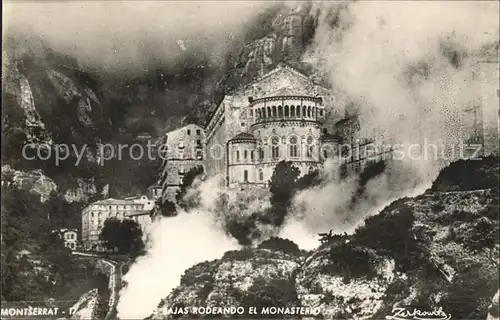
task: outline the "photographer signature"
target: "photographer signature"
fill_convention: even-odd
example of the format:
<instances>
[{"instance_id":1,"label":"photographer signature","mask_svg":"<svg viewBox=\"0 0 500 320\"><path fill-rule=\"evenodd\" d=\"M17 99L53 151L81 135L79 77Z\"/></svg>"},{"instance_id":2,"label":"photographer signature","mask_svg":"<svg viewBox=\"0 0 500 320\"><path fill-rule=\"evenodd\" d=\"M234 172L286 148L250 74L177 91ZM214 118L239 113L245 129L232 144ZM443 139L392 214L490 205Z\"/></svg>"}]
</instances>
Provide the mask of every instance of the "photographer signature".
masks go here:
<instances>
[{"instance_id":1,"label":"photographer signature","mask_svg":"<svg viewBox=\"0 0 500 320\"><path fill-rule=\"evenodd\" d=\"M392 309L392 316L386 316L385 319L390 320L407 320L411 319L416 320L448 320L451 318L451 314L448 314L443 311L441 307L437 308L432 311L423 311L417 308L405 308L397 307Z\"/></svg>"}]
</instances>

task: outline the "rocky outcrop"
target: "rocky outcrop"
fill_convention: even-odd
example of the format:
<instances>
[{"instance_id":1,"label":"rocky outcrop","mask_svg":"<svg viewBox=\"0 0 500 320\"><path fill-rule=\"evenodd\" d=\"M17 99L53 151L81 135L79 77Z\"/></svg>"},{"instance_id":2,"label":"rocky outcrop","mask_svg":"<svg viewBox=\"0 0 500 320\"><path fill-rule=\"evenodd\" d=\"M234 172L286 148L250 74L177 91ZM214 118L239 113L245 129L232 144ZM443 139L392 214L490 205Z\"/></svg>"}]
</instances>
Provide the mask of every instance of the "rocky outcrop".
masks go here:
<instances>
[{"instance_id":1,"label":"rocky outcrop","mask_svg":"<svg viewBox=\"0 0 500 320\"><path fill-rule=\"evenodd\" d=\"M168 309L173 306L206 307L229 307L241 304L242 300L253 300L256 293L264 287L280 286L285 290L284 286L293 291L293 287L290 283L295 271L300 266L301 259L294 255L262 249L252 250L247 250L227 252L222 259L199 264L187 270L181 280L181 286L173 291L168 297L161 302L152 319L171 319ZM290 306L294 301L287 301ZM283 298L290 299L285 294Z\"/></svg>"},{"instance_id":2,"label":"rocky outcrop","mask_svg":"<svg viewBox=\"0 0 500 320\"><path fill-rule=\"evenodd\" d=\"M65 200L69 203L76 202L86 202L89 198L97 193L97 189L95 183L95 179L88 179L76 178L76 186L67 190L64 195Z\"/></svg>"},{"instance_id":3,"label":"rocky outcrop","mask_svg":"<svg viewBox=\"0 0 500 320\"><path fill-rule=\"evenodd\" d=\"M314 29L314 22L312 17L309 13L311 5L307 3L303 3L293 6L280 6L260 17L249 29L247 33L247 40L242 47L236 47L235 51L230 55L229 69L218 85L226 91L248 83L264 75L276 67L279 63L284 61L294 66L300 66L305 67L301 63L301 58L306 48L306 45L312 36Z\"/></svg>"},{"instance_id":4,"label":"rocky outcrop","mask_svg":"<svg viewBox=\"0 0 500 320\"><path fill-rule=\"evenodd\" d=\"M499 307L499 291L498 290L492 300L492 302L488 310L489 310L487 318L487 320L497 320L500 318Z\"/></svg>"},{"instance_id":5,"label":"rocky outcrop","mask_svg":"<svg viewBox=\"0 0 500 320\"><path fill-rule=\"evenodd\" d=\"M32 89L26 76L20 72L16 62L12 62L6 56L4 59L4 66L5 70L4 75L5 83L4 87L5 93L17 98L16 99L17 105L21 108L24 115L24 127L27 138L27 142L32 143L41 143L52 144L52 141L44 123L42 122L40 114L36 108L35 105Z\"/></svg>"},{"instance_id":6,"label":"rocky outcrop","mask_svg":"<svg viewBox=\"0 0 500 320\"><path fill-rule=\"evenodd\" d=\"M100 297L97 289L93 289L81 296L79 300L69 309L72 314L70 319L79 320L85 320L96 319L98 314L99 302Z\"/></svg>"},{"instance_id":7,"label":"rocky outcrop","mask_svg":"<svg viewBox=\"0 0 500 320\"><path fill-rule=\"evenodd\" d=\"M41 55L29 54L20 55L14 47L4 51L4 64L2 88L5 95L5 118L2 122L4 137L8 144L13 144L6 154L2 154L3 161L15 166L28 159L20 159L21 149L25 144L46 145L64 144L68 145L71 156L75 156L75 146L80 150L84 144L90 145L85 151L90 151L99 140L99 133L103 134L109 130L109 123L104 125L103 105L96 91L87 74L75 67L68 66L68 60L48 50ZM35 168L45 165L32 161L23 165ZM33 148L26 150L31 152Z\"/></svg>"},{"instance_id":8,"label":"rocky outcrop","mask_svg":"<svg viewBox=\"0 0 500 320\"><path fill-rule=\"evenodd\" d=\"M310 253L283 253L279 247L274 249L249 249L227 252L222 259L201 263L187 270L182 278L180 286L161 302L152 319L169 319L173 317L169 308L210 306L215 307L272 305L277 306L319 308L321 317L328 319L348 318L353 319L383 318L391 313L394 306L422 305L431 310L440 307L454 318L486 319L492 297L498 289L496 282L498 264L494 259L498 244L495 231L498 227L498 218L496 214L498 203L497 189L455 192L427 193L417 197L398 200L371 218L351 236L339 236L334 240L328 241Z\"/></svg>"},{"instance_id":9,"label":"rocky outcrop","mask_svg":"<svg viewBox=\"0 0 500 320\"><path fill-rule=\"evenodd\" d=\"M33 170L26 172L14 170L8 165L2 165L2 185L9 187L13 187L30 191L32 193L39 195L42 203L49 199L52 192L57 191L57 186L53 180L43 174L42 170Z\"/></svg>"},{"instance_id":10,"label":"rocky outcrop","mask_svg":"<svg viewBox=\"0 0 500 320\"><path fill-rule=\"evenodd\" d=\"M92 118L92 103L99 105L99 100L94 92L90 88L86 87L82 90L77 87L73 81L62 73L54 70L48 70L47 74L57 93L60 96L69 104L76 99L78 102L76 111L79 122L86 127L90 127L94 126Z\"/></svg>"},{"instance_id":11,"label":"rocky outcrop","mask_svg":"<svg viewBox=\"0 0 500 320\"><path fill-rule=\"evenodd\" d=\"M364 319L372 317L382 305L385 292L396 276L394 261L390 258L379 256L372 250L362 248L359 253L366 254L370 265L365 274L355 274L352 269L357 267L340 260L332 261L329 256L331 250L339 250L335 247L328 247L319 251L301 267L297 274L295 282L301 305L319 308L323 317L330 319L349 318Z\"/></svg>"}]
</instances>

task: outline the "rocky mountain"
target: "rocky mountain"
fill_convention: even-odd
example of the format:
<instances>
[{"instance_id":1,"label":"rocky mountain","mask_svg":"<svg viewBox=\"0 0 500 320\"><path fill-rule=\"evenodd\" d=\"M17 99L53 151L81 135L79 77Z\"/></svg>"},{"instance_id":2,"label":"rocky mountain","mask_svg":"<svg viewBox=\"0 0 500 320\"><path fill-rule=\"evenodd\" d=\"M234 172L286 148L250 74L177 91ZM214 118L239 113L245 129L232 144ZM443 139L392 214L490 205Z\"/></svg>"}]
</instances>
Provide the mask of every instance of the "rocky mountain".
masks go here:
<instances>
[{"instance_id":1,"label":"rocky mountain","mask_svg":"<svg viewBox=\"0 0 500 320\"><path fill-rule=\"evenodd\" d=\"M273 238L264 242L259 247L227 252L221 259L200 263L185 271L179 286L161 302L151 319L183 318L189 315L174 315L171 308L208 306L213 307L241 306L246 307L302 307L319 308L321 318L330 319L348 318L363 319L379 319L392 314L392 307L419 306L427 310L440 307L454 319L485 319L489 313L498 317L498 311L490 307L493 297L498 290L498 188L487 181L487 175L478 176L477 172L498 172L498 158L488 158L472 165L470 160L466 164L456 163L443 170L431 189L418 197L398 199L374 216L370 217L351 235L325 235L317 249L305 253L290 241ZM463 172L463 181L450 181L447 177L458 167L475 171L477 182L466 183L469 172Z\"/></svg>"},{"instance_id":2,"label":"rocky mountain","mask_svg":"<svg viewBox=\"0 0 500 320\"><path fill-rule=\"evenodd\" d=\"M315 22L311 14L312 5L306 3L295 6L278 4L248 23L244 37L235 39L222 64L215 65L210 61L208 53L186 52L182 61L173 66L167 66L154 62L142 72L126 73L81 65L76 58L56 52L41 40L24 41L7 33L3 54L2 84L4 117L2 123L3 143L2 164L9 164L13 169L26 171L40 169L59 185L69 176L75 185L78 179L94 178L97 190L108 184L119 186L126 185L113 196L144 191L150 181L125 181L116 177L129 175L144 176L151 169L149 164L111 163L105 169L96 164L99 143L135 143L137 137L145 133L154 138L185 123L204 124L224 94L263 75L284 61L306 73L311 72L299 61L314 33ZM68 158L55 165L53 147L43 148L42 153L53 152L49 160L25 160L21 153L26 142L38 145L74 145L76 149L70 149ZM75 166L80 150L84 151L82 162ZM28 156L36 155L36 149L28 149Z\"/></svg>"},{"instance_id":3,"label":"rocky mountain","mask_svg":"<svg viewBox=\"0 0 500 320\"><path fill-rule=\"evenodd\" d=\"M101 96L93 81L85 73L78 71L78 66L74 60L48 50L42 52L25 52L21 55L14 50L10 51L6 48L3 52L3 78L2 85L3 101L2 138L3 142L2 165L6 165L15 170L27 172L35 170L48 176L64 192L67 184L78 179L87 179L97 175L98 169L96 165L97 143L109 136L110 123L103 113L104 109ZM81 152L81 161L76 161ZM58 154L60 159L56 160Z\"/></svg>"}]
</instances>

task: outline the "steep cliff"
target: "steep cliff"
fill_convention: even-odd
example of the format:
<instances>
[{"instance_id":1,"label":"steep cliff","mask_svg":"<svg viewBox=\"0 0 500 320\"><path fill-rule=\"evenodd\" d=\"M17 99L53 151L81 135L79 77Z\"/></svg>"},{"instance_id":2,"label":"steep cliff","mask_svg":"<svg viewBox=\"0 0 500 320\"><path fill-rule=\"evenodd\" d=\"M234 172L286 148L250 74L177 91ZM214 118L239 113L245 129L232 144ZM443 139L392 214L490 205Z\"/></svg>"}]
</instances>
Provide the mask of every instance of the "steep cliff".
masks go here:
<instances>
[{"instance_id":1,"label":"steep cliff","mask_svg":"<svg viewBox=\"0 0 500 320\"><path fill-rule=\"evenodd\" d=\"M14 45L7 43L3 52L3 80L2 84L3 102L2 135L2 165L8 165L15 170L29 172L34 170L47 176L58 186L60 191L64 193L68 183L77 182L77 178L84 179L99 175L95 160L98 142L109 137L110 123L103 114L104 104L95 83L89 78L88 74L79 71L78 66L74 60L46 49L37 51L20 53Z\"/></svg>"}]
</instances>

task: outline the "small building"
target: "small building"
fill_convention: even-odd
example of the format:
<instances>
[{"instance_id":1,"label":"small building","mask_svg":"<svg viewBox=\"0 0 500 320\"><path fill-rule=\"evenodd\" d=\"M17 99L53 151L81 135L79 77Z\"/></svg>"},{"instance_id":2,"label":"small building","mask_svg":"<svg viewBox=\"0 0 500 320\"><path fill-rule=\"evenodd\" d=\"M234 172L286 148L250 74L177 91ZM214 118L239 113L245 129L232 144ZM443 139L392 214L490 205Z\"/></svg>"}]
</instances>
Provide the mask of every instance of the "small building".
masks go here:
<instances>
[{"instance_id":1,"label":"small building","mask_svg":"<svg viewBox=\"0 0 500 320\"><path fill-rule=\"evenodd\" d=\"M166 133L162 147L162 166L159 186L161 186L161 196L162 202L167 200L171 201L175 201L175 196L181 185L185 174L191 169L198 166L204 166L205 152L205 130L199 126L194 124L189 124L179 129Z\"/></svg>"},{"instance_id":2,"label":"small building","mask_svg":"<svg viewBox=\"0 0 500 320\"><path fill-rule=\"evenodd\" d=\"M72 250L76 250L77 249L78 239L77 235L78 233L77 229L70 229L65 228L58 230L54 230L52 231L53 235L55 232L59 238L59 239L63 240L64 246Z\"/></svg>"}]
</instances>

